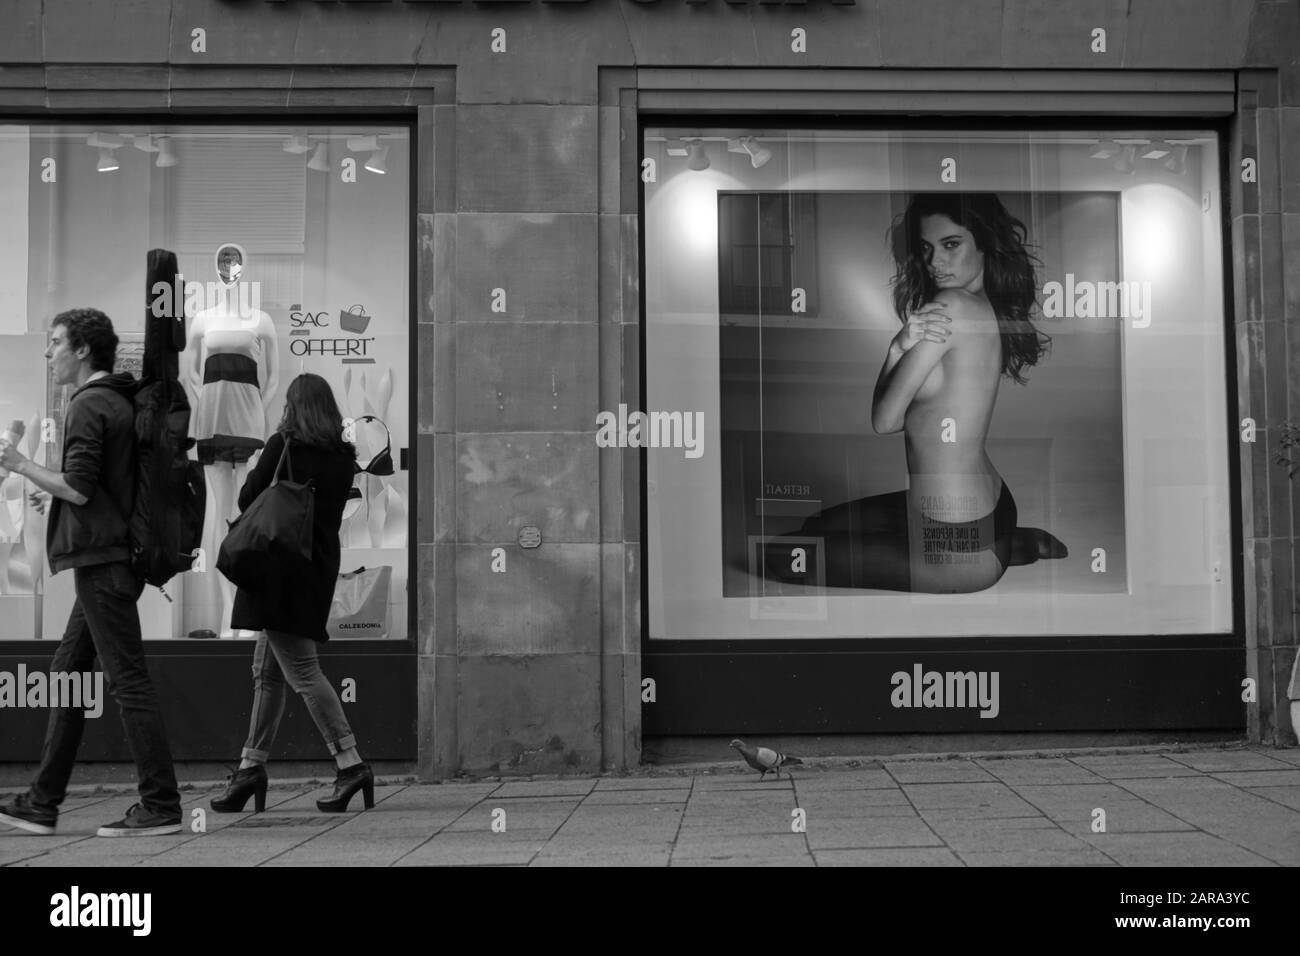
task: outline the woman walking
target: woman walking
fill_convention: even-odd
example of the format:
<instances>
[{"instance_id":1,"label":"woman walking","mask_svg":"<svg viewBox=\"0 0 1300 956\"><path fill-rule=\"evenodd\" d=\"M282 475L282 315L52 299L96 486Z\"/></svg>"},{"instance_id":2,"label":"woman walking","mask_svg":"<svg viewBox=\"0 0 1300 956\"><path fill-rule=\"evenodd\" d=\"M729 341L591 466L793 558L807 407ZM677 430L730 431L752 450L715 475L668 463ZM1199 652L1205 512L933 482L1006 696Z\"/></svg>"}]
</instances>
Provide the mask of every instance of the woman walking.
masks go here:
<instances>
[{"instance_id":1,"label":"woman walking","mask_svg":"<svg viewBox=\"0 0 1300 956\"><path fill-rule=\"evenodd\" d=\"M344 812L356 791L362 791L365 808L373 808L374 778L370 767L363 762L336 691L322 673L315 645L328 640L326 625L340 564L340 527L346 499L355 477L356 448L344 439L342 417L329 384L317 374L301 374L289 385L283 418L241 490L238 503L242 513L274 479L286 442L293 481L314 483L312 573L286 587L273 586L256 592L238 589L232 611L232 628L260 630L253 656L254 695L248 735L237 771L231 776L225 792L210 803L217 812L240 812L252 795L258 812L264 810L268 779L265 767L284 709L286 685L301 696L338 767L333 795L316 803L321 812Z\"/></svg>"}]
</instances>

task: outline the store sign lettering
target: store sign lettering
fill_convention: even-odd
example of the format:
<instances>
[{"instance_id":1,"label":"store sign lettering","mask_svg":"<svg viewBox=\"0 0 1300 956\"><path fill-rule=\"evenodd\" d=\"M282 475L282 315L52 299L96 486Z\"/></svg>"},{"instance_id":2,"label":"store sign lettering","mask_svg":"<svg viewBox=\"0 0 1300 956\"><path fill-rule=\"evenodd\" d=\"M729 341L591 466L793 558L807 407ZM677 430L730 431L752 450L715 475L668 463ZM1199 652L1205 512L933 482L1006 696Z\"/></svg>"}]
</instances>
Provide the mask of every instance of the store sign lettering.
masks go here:
<instances>
[{"instance_id":1,"label":"store sign lettering","mask_svg":"<svg viewBox=\"0 0 1300 956\"><path fill-rule=\"evenodd\" d=\"M363 357L368 356L368 345L376 340L372 337L365 338L296 338L290 344L290 352L296 356L350 356Z\"/></svg>"},{"instance_id":2,"label":"store sign lettering","mask_svg":"<svg viewBox=\"0 0 1300 956\"><path fill-rule=\"evenodd\" d=\"M290 320L295 330L309 325L316 328L328 327L329 323L325 320L329 313L325 312L316 313L295 311L290 313Z\"/></svg>"}]
</instances>

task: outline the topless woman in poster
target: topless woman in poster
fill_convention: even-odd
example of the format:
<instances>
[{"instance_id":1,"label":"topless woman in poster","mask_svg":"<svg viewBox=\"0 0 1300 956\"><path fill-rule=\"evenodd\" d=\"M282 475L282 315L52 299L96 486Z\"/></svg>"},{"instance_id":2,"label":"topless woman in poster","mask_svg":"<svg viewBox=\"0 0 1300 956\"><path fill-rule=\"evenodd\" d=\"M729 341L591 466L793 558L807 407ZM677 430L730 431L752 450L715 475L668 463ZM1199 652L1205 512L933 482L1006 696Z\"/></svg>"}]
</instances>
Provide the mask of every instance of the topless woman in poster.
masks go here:
<instances>
[{"instance_id":1,"label":"topless woman in poster","mask_svg":"<svg viewBox=\"0 0 1300 956\"><path fill-rule=\"evenodd\" d=\"M993 194L916 194L891 229L891 247L897 267L893 293L895 310L904 325L891 343L873 395L872 424L877 433L905 432L909 489L841 504L810 517L795 535L823 537L826 586L936 593L963 593L984 590L997 582L1008 566L1067 556L1065 545L1042 529L1018 528L1015 501L984 446L1002 375L1024 385L1023 368L1037 364L1049 342L1030 322L1037 286L1032 258L1025 248L1026 229Z\"/></svg>"}]
</instances>

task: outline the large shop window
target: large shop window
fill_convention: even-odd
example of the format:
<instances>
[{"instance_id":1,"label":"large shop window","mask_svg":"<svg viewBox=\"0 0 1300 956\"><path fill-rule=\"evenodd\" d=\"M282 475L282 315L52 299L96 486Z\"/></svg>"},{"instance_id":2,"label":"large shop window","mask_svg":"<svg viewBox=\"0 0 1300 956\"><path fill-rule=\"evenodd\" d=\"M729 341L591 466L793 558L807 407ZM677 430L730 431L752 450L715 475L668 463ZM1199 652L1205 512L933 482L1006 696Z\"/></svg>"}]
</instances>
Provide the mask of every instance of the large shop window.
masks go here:
<instances>
[{"instance_id":1,"label":"large shop window","mask_svg":"<svg viewBox=\"0 0 1300 956\"><path fill-rule=\"evenodd\" d=\"M208 495L203 564L173 579L164 594L148 587L139 605L146 639L249 638L256 634L229 628L233 590L213 565L219 542L258 450L280 422L289 382L306 371L326 377L356 440L360 465L341 531L342 564L331 627L333 637L406 637L409 472L393 464L409 441L409 132L406 128L373 125L323 126L71 125L0 125L0 417L30 458L57 469L67 389L53 385L45 357L51 318L70 307L94 307L108 314L119 336L117 371L140 372L145 324L147 253L157 247L175 252L182 276L166 294L185 303L187 344L179 364L191 405L192 457L204 463ZM45 513L20 475L0 476L0 639L59 639L74 599L71 574L49 575L44 542Z\"/></svg>"},{"instance_id":2,"label":"large shop window","mask_svg":"<svg viewBox=\"0 0 1300 956\"><path fill-rule=\"evenodd\" d=\"M651 639L829 638L1230 633L1232 574L1218 134L1199 129L1034 131L645 129L646 404L623 428L628 443L648 446L649 635Z\"/></svg>"}]
</instances>

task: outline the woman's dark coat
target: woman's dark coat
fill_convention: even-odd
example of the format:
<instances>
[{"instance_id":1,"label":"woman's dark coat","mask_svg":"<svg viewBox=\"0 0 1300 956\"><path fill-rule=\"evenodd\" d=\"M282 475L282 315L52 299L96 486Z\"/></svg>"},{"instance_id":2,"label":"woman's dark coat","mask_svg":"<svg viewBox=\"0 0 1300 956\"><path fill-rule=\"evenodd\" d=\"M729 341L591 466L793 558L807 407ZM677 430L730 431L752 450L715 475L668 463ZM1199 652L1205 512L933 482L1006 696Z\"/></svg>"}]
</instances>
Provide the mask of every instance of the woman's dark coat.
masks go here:
<instances>
[{"instance_id":1,"label":"woman's dark coat","mask_svg":"<svg viewBox=\"0 0 1300 956\"><path fill-rule=\"evenodd\" d=\"M300 484L315 479L312 575L288 584L280 590L254 593L242 588L237 589L232 612L231 627L236 629L284 631L323 642L328 640L326 626L340 565L340 529L345 502L355 477L355 459L348 454L291 440L287 464L281 479L288 478L288 463L292 465L293 479ZM254 469L250 472L240 493L238 503L242 513L271 482L284 446L283 436L277 431L268 441Z\"/></svg>"}]
</instances>

